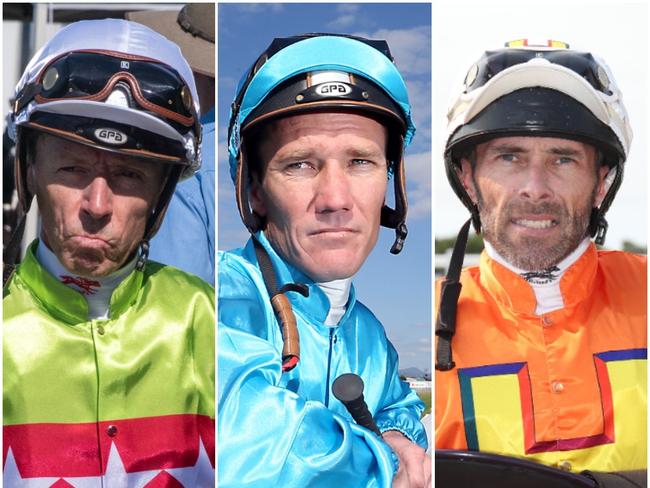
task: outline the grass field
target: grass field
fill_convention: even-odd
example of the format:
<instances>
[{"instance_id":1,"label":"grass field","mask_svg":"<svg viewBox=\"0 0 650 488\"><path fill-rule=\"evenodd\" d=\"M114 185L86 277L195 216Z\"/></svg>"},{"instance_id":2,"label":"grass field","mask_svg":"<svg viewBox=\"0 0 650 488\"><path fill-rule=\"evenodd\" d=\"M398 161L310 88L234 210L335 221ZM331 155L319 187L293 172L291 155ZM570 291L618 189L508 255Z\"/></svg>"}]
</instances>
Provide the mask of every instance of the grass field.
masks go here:
<instances>
[{"instance_id":1,"label":"grass field","mask_svg":"<svg viewBox=\"0 0 650 488\"><path fill-rule=\"evenodd\" d=\"M425 409L422 415L424 416L425 415L431 413L432 394L431 390L418 390L417 393L420 398L425 404Z\"/></svg>"}]
</instances>

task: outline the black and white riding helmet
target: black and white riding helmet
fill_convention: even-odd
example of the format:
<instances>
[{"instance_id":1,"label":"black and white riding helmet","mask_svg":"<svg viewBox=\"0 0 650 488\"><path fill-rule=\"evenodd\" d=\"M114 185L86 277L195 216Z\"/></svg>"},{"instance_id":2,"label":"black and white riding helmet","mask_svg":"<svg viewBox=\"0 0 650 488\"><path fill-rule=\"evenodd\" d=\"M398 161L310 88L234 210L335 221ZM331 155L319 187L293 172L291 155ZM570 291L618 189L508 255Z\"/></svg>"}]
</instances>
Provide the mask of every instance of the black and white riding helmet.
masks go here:
<instances>
[{"instance_id":1,"label":"black and white riding helmet","mask_svg":"<svg viewBox=\"0 0 650 488\"><path fill-rule=\"evenodd\" d=\"M24 212L28 210L33 199L26 186L26 137L29 131L39 131L102 150L124 154L172 165L172 169L156 206L146 225L144 241L148 241L157 231L177 182L192 175L200 165L200 148L201 130L198 97L191 69L177 45L142 24L116 19L106 19L75 22L58 31L32 58L17 86L9 130L16 143L16 183L20 204Z\"/></svg>"},{"instance_id":2,"label":"black and white riding helmet","mask_svg":"<svg viewBox=\"0 0 650 488\"><path fill-rule=\"evenodd\" d=\"M593 209L589 232L600 242L604 241L607 226L605 216L620 186L632 138L632 132L622 96L609 68L604 61L591 53L569 49L568 44L551 40L544 45L534 45L523 39L506 43L504 48L485 52L470 68L465 77L462 87L449 108L445 154L446 173L454 191L471 213L474 227L480 232L480 222L478 210L463 187L458 174L459 159L478 144L494 138L508 136L535 136L558 137L575 140L593 145L602 153L602 162L611 168L607 178L608 191L599 208Z\"/></svg>"}]
</instances>

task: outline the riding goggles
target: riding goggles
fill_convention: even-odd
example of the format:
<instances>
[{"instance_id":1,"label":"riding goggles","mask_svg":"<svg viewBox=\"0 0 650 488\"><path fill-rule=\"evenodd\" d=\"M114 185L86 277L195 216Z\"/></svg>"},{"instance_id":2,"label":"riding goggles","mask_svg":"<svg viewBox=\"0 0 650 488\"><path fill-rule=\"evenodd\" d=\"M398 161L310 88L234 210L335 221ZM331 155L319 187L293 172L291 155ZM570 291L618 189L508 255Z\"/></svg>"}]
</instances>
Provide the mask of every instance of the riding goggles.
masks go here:
<instances>
[{"instance_id":1,"label":"riding goggles","mask_svg":"<svg viewBox=\"0 0 650 488\"><path fill-rule=\"evenodd\" d=\"M526 63L534 59L544 59L554 64L562 66L574 72L583 78L595 90L606 95L612 95L611 82L605 67L595 59L591 53L571 50L564 48L557 49L557 43L549 43L549 47L535 46L518 48L514 47L509 47L511 43L506 43L507 49L503 49L485 52L481 58L471 67L465 78L466 93L483 86L497 74L509 68Z\"/></svg>"},{"instance_id":2,"label":"riding goggles","mask_svg":"<svg viewBox=\"0 0 650 488\"><path fill-rule=\"evenodd\" d=\"M74 51L55 58L41 72L35 83L26 86L16 99L15 108L16 113L33 100L40 104L54 101L75 99L77 100L102 101L108 98L119 81L130 85L132 97L139 106L155 114L187 128L195 127L198 123L190 88L176 71L165 64L146 58L105 51Z\"/></svg>"}]
</instances>

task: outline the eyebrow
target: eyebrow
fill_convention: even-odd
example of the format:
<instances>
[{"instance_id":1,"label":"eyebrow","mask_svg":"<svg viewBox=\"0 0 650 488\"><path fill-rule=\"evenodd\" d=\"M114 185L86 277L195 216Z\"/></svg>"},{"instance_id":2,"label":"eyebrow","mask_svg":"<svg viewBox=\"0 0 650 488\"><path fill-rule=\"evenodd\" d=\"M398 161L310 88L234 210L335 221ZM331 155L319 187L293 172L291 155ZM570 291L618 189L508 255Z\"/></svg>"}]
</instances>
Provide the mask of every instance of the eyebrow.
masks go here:
<instances>
[{"instance_id":1,"label":"eyebrow","mask_svg":"<svg viewBox=\"0 0 650 488\"><path fill-rule=\"evenodd\" d=\"M531 151L521 146L514 144L501 144L487 149L491 153L526 153ZM581 156L585 153L581 150L566 146L554 146L545 150L546 153L564 156Z\"/></svg>"},{"instance_id":2,"label":"eyebrow","mask_svg":"<svg viewBox=\"0 0 650 488\"><path fill-rule=\"evenodd\" d=\"M380 156L383 156L382 151L372 148L359 147L355 147L348 150L347 153L349 156L357 158L368 158Z\"/></svg>"},{"instance_id":3,"label":"eyebrow","mask_svg":"<svg viewBox=\"0 0 650 488\"><path fill-rule=\"evenodd\" d=\"M274 158L280 160L297 160L308 159L312 156L313 152L309 147L304 149L298 149L286 151L279 151Z\"/></svg>"},{"instance_id":4,"label":"eyebrow","mask_svg":"<svg viewBox=\"0 0 650 488\"><path fill-rule=\"evenodd\" d=\"M312 157L315 151L309 147L304 149L297 149L278 153L277 156L279 160L297 160L308 159ZM347 150L346 153L349 157L356 158L372 158L380 156L384 156L380 151L372 148L358 147L354 147Z\"/></svg>"}]
</instances>

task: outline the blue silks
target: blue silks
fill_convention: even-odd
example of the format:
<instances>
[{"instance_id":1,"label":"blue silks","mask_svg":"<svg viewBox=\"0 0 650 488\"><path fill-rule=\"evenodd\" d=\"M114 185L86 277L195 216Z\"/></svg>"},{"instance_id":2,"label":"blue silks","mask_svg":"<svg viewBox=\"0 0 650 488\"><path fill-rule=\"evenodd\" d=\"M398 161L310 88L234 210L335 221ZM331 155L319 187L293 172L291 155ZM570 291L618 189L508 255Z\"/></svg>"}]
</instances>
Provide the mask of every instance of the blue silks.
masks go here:
<instances>
[{"instance_id":1,"label":"blue silks","mask_svg":"<svg viewBox=\"0 0 650 488\"><path fill-rule=\"evenodd\" d=\"M296 368L283 374L281 370L282 337L250 241L245 248L220 254L218 259L219 339L218 347L219 403L218 430L218 454L219 487L232 487L390 487L396 468L395 458L388 445L370 431L355 424L345 407L331 393L331 384L340 374L353 372L361 376L366 386L364 396L380 430L398 430L422 447L427 448L426 434L419 419L424 406L415 393L399 379L397 356L380 323L368 309L357 301L352 286L346 312L336 327L323 325L329 309L329 301L316 283L282 261L262 234L258 232L257 237L269 253L277 273L279 286L295 281L309 287L309 298L294 292L287 293L296 316L301 346L301 359Z\"/></svg>"}]
</instances>

